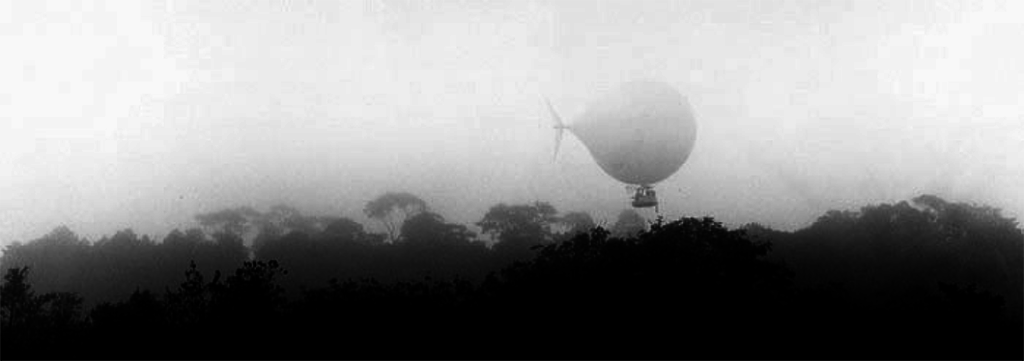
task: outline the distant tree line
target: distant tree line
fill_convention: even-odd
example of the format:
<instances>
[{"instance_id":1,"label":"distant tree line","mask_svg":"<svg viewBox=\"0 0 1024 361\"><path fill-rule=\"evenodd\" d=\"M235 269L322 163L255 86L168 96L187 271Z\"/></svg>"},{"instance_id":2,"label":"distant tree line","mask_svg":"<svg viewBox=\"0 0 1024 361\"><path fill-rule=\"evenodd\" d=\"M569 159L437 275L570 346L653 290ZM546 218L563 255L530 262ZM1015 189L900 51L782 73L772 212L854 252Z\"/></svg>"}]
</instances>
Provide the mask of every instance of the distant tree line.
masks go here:
<instances>
[{"instance_id":1,"label":"distant tree line","mask_svg":"<svg viewBox=\"0 0 1024 361\"><path fill-rule=\"evenodd\" d=\"M965 349L960 358L976 358L1002 346L1024 349L1024 251L1024 236L1016 220L1003 216L1000 210L993 207L947 201L932 195L923 195L908 201L862 207L859 211L828 211L809 227L790 233L776 231L754 224L743 227L754 241L769 241L775 246L768 259L785 265L794 272L793 280L801 293L796 298L801 309L830 316L810 322L813 327L825 328L836 323L855 329L872 330L865 339L877 345L907 346L906 340L917 340L917 347L928 349L940 344ZM819 341L826 342L830 335L818 334ZM1020 359L1022 350L1007 354ZM930 335L916 338L915 332Z\"/></svg>"},{"instance_id":2,"label":"distant tree line","mask_svg":"<svg viewBox=\"0 0 1024 361\"><path fill-rule=\"evenodd\" d=\"M733 230L710 218L658 219L648 224L632 210L624 211L609 231L583 212L560 213L548 203L496 204L475 224L496 243L489 247L463 224L451 223L415 195L393 191L368 202L363 212L383 227L386 233L370 233L359 223L344 217L308 216L289 206L276 206L264 212L244 207L197 215L199 228L171 232L159 243L126 229L95 242L84 241L64 226L30 243L8 245L0 261L6 271L0 291L0 321L4 358L335 358L935 358L1020 359L1024 342L1024 235L1016 222L991 207L949 202L929 194L906 202L868 206L856 211L829 211L808 228L786 233L753 223Z\"/></svg>"},{"instance_id":3,"label":"distant tree line","mask_svg":"<svg viewBox=\"0 0 1024 361\"><path fill-rule=\"evenodd\" d=\"M455 275L478 280L510 261L532 257L531 246L567 238L574 234L588 231L596 225L586 212L570 212L561 217L551 204L543 202L519 205L496 204L478 223L485 233L497 241L492 248L464 225L448 222L417 196L404 192L387 192L367 203L364 213L384 226L386 233L373 233L354 220L344 217L306 215L290 205L276 205L264 212L248 207L231 208L196 215L198 227L171 231L159 242L126 228L94 242L83 239L63 225L40 238L23 244L16 241L5 248L0 263L3 268L32 267L33 285L43 291L72 291L82 296L88 306L127 298L136 288L158 290L178 285L182 269L195 262L205 278L213 277L214 272L231 272L247 260L273 260L289 265L290 274L283 279L290 295L296 295L301 287L317 287L331 279L370 278L388 282L403 279L417 279L424 276L451 277ZM634 211L628 209L614 229L633 233L647 225Z\"/></svg>"}]
</instances>

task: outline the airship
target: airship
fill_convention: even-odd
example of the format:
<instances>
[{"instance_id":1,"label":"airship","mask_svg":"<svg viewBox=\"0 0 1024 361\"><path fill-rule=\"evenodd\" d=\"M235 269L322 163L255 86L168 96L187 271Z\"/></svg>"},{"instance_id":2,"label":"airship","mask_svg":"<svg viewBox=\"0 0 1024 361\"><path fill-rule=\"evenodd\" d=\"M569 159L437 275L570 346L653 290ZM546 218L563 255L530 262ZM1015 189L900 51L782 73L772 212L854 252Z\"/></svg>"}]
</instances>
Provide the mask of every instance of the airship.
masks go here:
<instances>
[{"instance_id":1,"label":"airship","mask_svg":"<svg viewBox=\"0 0 1024 361\"><path fill-rule=\"evenodd\" d=\"M567 122L563 121L549 101L545 100L554 123L556 158L563 134L567 130L580 140L603 171L616 180L625 184L633 192L631 205L636 208L658 207L658 202L654 186L676 173L688 159L695 145L697 128L695 118L687 99L671 85L658 81L641 80L624 83L612 91L589 102L583 113Z\"/></svg>"}]
</instances>

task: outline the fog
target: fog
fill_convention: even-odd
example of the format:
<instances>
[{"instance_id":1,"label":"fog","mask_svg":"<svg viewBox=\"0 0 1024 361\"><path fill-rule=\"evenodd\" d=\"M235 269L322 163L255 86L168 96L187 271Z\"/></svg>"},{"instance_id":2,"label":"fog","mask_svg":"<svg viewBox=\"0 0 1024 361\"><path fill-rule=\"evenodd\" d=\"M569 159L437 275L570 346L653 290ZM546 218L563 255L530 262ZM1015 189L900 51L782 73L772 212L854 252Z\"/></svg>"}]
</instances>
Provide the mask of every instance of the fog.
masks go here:
<instances>
[{"instance_id":1,"label":"fog","mask_svg":"<svg viewBox=\"0 0 1024 361\"><path fill-rule=\"evenodd\" d=\"M662 213L671 216L711 215L729 224L757 222L780 229L801 228L829 209L852 209L864 204L902 200L924 193L995 206L1020 219L1024 211L1024 129L1019 105L1024 103L1024 52L1016 45L1024 29L1024 3L1013 1L756 1L553 1L375 1L364 2L136 1L112 2L16 1L0 5L0 38L7 46L0 67L0 237L1 243L33 239L62 223L91 240L127 227L159 238L173 228L194 225L194 214L243 205L263 209L282 202L309 212L346 216L371 225L361 211L366 202L388 190L411 191L452 222L473 224L495 203L546 200L562 211L584 210L610 222L629 202L624 186L602 172L580 141L568 136L553 160L554 133L543 100L547 96L566 120L581 113L586 102L625 81L652 78L675 85L690 101L698 122L697 146L681 170L658 186Z\"/></svg>"}]
</instances>

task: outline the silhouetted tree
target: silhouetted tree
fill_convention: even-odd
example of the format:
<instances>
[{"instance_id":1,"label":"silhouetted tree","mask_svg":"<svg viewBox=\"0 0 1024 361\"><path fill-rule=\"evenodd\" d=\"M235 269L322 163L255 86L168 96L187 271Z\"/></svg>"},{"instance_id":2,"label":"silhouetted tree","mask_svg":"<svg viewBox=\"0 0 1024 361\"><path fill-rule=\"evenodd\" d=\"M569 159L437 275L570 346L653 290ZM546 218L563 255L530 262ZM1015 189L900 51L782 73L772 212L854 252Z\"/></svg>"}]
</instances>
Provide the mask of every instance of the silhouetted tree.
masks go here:
<instances>
[{"instance_id":1,"label":"silhouetted tree","mask_svg":"<svg viewBox=\"0 0 1024 361\"><path fill-rule=\"evenodd\" d=\"M275 282L278 277L287 273L275 260L267 262L257 260L244 262L243 266L235 271L233 275L229 276L223 284L211 284L212 296L211 313L217 317L217 327L231 329L250 329L255 331L259 325L268 326L277 326L282 308L285 302L284 289ZM252 334L262 339L264 335Z\"/></svg>"},{"instance_id":2,"label":"silhouetted tree","mask_svg":"<svg viewBox=\"0 0 1024 361\"><path fill-rule=\"evenodd\" d=\"M301 232L312 235L323 231L333 219L329 217L309 216L302 214L297 208L282 204L273 205L266 214L260 214L254 222L261 230L268 228L275 230L279 233L296 232Z\"/></svg>"},{"instance_id":3,"label":"silhouetted tree","mask_svg":"<svg viewBox=\"0 0 1024 361\"><path fill-rule=\"evenodd\" d=\"M573 212L569 212L559 218L559 222L568 229L567 233L570 237L580 233L585 233L596 227L596 224L589 213L580 211Z\"/></svg>"},{"instance_id":4,"label":"silhouetted tree","mask_svg":"<svg viewBox=\"0 0 1024 361\"><path fill-rule=\"evenodd\" d=\"M355 221L348 218L340 217L333 220L327 225L322 233L322 237L326 238L328 242L355 243L371 245L378 243L379 239L371 236L365 232L363 225Z\"/></svg>"},{"instance_id":5,"label":"silhouetted tree","mask_svg":"<svg viewBox=\"0 0 1024 361\"><path fill-rule=\"evenodd\" d=\"M612 227L612 234L619 237L631 237L637 235L638 233L647 229L647 223L641 215L632 209L624 209L619 214L616 221Z\"/></svg>"},{"instance_id":6,"label":"silhouetted tree","mask_svg":"<svg viewBox=\"0 0 1024 361\"><path fill-rule=\"evenodd\" d=\"M79 327L82 298L75 293L67 292L56 292L46 293L37 296L28 281L29 267L7 269L0 287L0 333L4 338L4 356L9 358L46 357L64 355L54 348L75 345L75 330Z\"/></svg>"},{"instance_id":7,"label":"silhouetted tree","mask_svg":"<svg viewBox=\"0 0 1024 361\"><path fill-rule=\"evenodd\" d=\"M167 234L162 242L162 244L169 247L182 248L191 251L208 239L202 230L197 228L191 228L183 232L178 229L173 230Z\"/></svg>"},{"instance_id":8,"label":"silhouetted tree","mask_svg":"<svg viewBox=\"0 0 1024 361\"><path fill-rule=\"evenodd\" d=\"M89 316L93 324L92 346L104 350L100 352L111 358L144 358L156 350L162 350L161 343L165 341L162 336L164 331L168 326L167 317L163 303L150 290L136 289L125 301L110 303L106 302L98 305L93 309ZM99 343L104 339L117 340L117 347L105 346Z\"/></svg>"},{"instance_id":9,"label":"silhouetted tree","mask_svg":"<svg viewBox=\"0 0 1024 361\"><path fill-rule=\"evenodd\" d=\"M80 320L80 315L82 310L83 300L77 293L69 292L55 292L45 294L41 296L41 301L45 306L45 314L48 319L49 326L58 329L65 329L76 325Z\"/></svg>"},{"instance_id":10,"label":"silhouetted tree","mask_svg":"<svg viewBox=\"0 0 1024 361\"><path fill-rule=\"evenodd\" d=\"M216 250L221 257L234 260L243 260L248 259L249 251L244 244L244 240L236 234L225 232L220 233L214 234L214 242L216 246Z\"/></svg>"},{"instance_id":11,"label":"silhouetted tree","mask_svg":"<svg viewBox=\"0 0 1024 361\"><path fill-rule=\"evenodd\" d=\"M0 287L0 322L4 358L413 358L470 358L497 354L510 359L545 354L557 358L946 358L1021 359L1024 319L1020 315L1024 273L1024 235L1016 222L993 208L923 196L906 202L865 206L856 211L829 211L808 227L790 233L753 223L732 230L711 218L660 219L617 234L596 226L583 233L552 235L553 226L582 229L588 218L569 213L562 217L547 203L493 206L477 225L500 242L490 251L466 228L424 208L401 222L396 242L382 245L383 235L366 234L361 225L349 219L306 216L287 206L245 219L267 240L248 262L242 236L215 226L212 238L199 229L170 232L159 245L126 229L91 245L63 227L40 239L7 247L1 261L10 266ZM551 336L534 343L516 341L538 333ZM82 289L88 293L50 292ZM164 289L163 298L148 291Z\"/></svg>"},{"instance_id":12,"label":"silhouetted tree","mask_svg":"<svg viewBox=\"0 0 1024 361\"><path fill-rule=\"evenodd\" d=\"M29 267L25 267L8 269L4 276L4 282L0 287L0 316L4 326L9 327L18 327L23 325L29 321L31 317L38 315L41 305L30 285L27 281Z\"/></svg>"},{"instance_id":13,"label":"silhouetted tree","mask_svg":"<svg viewBox=\"0 0 1024 361\"><path fill-rule=\"evenodd\" d=\"M74 289L80 282L74 278L84 266L90 256L91 247L88 241L79 237L66 226L59 226L42 237L30 241L24 244L18 243L11 244L6 247L0 260L0 264L5 268L17 268L27 266L33 268L33 277L35 286L42 292Z\"/></svg>"},{"instance_id":14,"label":"silhouetted tree","mask_svg":"<svg viewBox=\"0 0 1024 361\"><path fill-rule=\"evenodd\" d=\"M371 218L380 221L387 231L389 241L395 242L399 236L399 232L404 221L418 214L427 210L427 204L420 198L410 193L404 192L387 192L368 202L364 208L364 213Z\"/></svg>"},{"instance_id":15,"label":"silhouetted tree","mask_svg":"<svg viewBox=\"0 0 1024 361\"><path fill-rule=\"evenodd\" d=\"M753 337L716 337L736 330L741 324L745 334L765 335L770 326L780 321L773 316L784 300L789 276L785 269L762 259L771 247L766 243L753 243L746 239L743 232L730 230L709 218L688 218L666 223L658 222L637 237L627 239L611 237L603 228L597 228L567 241L544 246L533 261L513 265L484 285L484 290L502 313L490 322L501 323L541 324L556 327L565 344L593 343L601 349L578 350L582 354L617 358L636 353L639 345L658 355L712 355L729 358L753 355L736 350L728 351L728 345L739 343L754 347L767 345ZM656 325L685 325L685 327L660 327ZM514 336L502 332L497 338ZM561 348L566 356L570 350Z\"/></svg>"},{"instance_id":16,"label":"silhouetted tree","mask_svg":"<svg viewBox=\"0 0 1024 361\"><path fill-rule=\"evenodd\" d=\"M131 228L118 231L110 238L104 237L97 241L96 246L102 248L107 248L113 250L121 250L126 251L143 247L153 246L154 242L147 236L139 237Z\"/></svg>"},{"instance_id":17,"label":"silhouetted tree","mask_svg":"<svg viewBox=\"0 0 1024 361\"><path fill-rule=\"evenodd\" d=\"M185 279L176 290L165 290L165 297L171 322L186 326L196 326L206 318L211 297L209 285L205 283L203 275L199 272L195 262L190 262L190 267L185 273ZM219 284L219 273L217 273L212 284Z\"/></svg>"},{"instance_id":18,"label":"silhouetted tree","mask_svg":"<svg viewBox=\"0 0 1024 361\"><path fill-rule=\"evenodd\" d=\"M740 230L744 231L746 235L751 241L771 243L774 240L785 238L789 233L773 229L767 226L755 222L746 224L740 227ZM773 254L769 253L768 257L771 258Z\"/></svg>"},{"instance_id":19,"label":"silhouetted tree","mask_svg":"<svg viewBox=\"0 0 1024 361\"><path fill-rule=\"evenodd\" d=\"M508 205L501 203L491 207L484 216L477 224L483 232L495 237L498 241L494 246L497 251L520 256L528 253L531 246L551 241L551 225L557 221L557 210L547 202L536 202L532 204Z\"/></svg>"},{"instance_id":20,"label":"silhouetted tree","mask_svg":"<svg viewBox=\"0 0 1024 361\"><path fill-rule=\"evenodd\" d=\"M978 354L978 349L967 345L984 343L991 354L1007 355L1007 343L1001 340L1021 336L1024 265L1021 258L1024 253L1024 235L1013 219L1003 217L996 208L949 202L935 196L925 195L906 202L865 206L858 211L829 211L809 227L791 233L779 232L763 233L777 245L773 258L784 262L795 271L797 284L803 289L794 304L811 305L804 309L794 307L794 325L799 319L808 327L828 327L817 321L811 310L830 313L830 323L846 325L850 329L860 329L882 324L888 326L869 334L849 335L871 343L884 344L887 339L902 338L901 350L909 350L916 347L940 350L949 357L963 358ZM1000 314L1005 323L988 322L983 328L963 319L978 319L985 314ZM977 300L967 307L955 308L957 294L971 294L965 298ZM996 305L999 298L1012 307L1001 308ZM979 291L963 291L965 286L976 287ZM817 304L805 302L816 294ZM975 329L969 336L962 329ZM981 312L972 315L967 308Z\"/></svg>"},{"instance_id":21,"label":"silhouetted tree","mask_svg":"<svg viewBox=\"0 0 1024 361\"><path fill-rule=\"evenodd\" d=\"M262 214L250 207L240 207L236 208L230 208L208 213L198 214L195 218L201 225L207 229L207 233L213 234L222 233L232 234L238 236L243 236L253 225L253 220L261 218Z\"/></svg>"},{"instance_id":22,"label":"silhouetted tree","mask_svg":"<svg viewBox=\"0 0 1024 361\"><path fill-rule=\"evenodd\" d=\"M401 238L392 251L398 257L393 259L397 261L396 268L405 268L405 277L428 276L452 277L459 275L472 278L483 277L486 267L483 262L488 261L489 252L485 243L475 240L475 234L464 225L446 222L442 216L428 211L419 214L405 221L401 229Z\"/></svg>"},{"instance_id":23,"label":"silhouetted tree","mask_svg":"<svg viewBox=\"0 0 1024 361\"><path fill-rule=\"evenodd\" d=\"M452 246L463 245L472 241L475 234L467 229L464 225L450 223L446 223L443 217L435 213L427 211L418 214L410 218L403 223L400 234L402 242L410 244L416 244L435 245L442 246L447 245Z\"/></svg>"}]
</instances>

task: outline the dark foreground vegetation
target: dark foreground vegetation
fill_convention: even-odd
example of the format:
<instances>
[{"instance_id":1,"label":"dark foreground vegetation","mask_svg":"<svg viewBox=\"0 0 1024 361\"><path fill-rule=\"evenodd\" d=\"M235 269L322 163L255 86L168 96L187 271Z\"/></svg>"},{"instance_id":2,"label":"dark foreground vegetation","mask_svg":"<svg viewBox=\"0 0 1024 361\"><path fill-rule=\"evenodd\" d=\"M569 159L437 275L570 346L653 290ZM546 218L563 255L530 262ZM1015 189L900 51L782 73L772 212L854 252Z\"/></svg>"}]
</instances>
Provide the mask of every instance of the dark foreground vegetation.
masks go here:
<instances>
[{"instance_id":1,"label":"dark foreground vegetation","mask_svg":"<svg viewBox=\"0 0 1024 361\"><path fill-rule=\"evenodd\" d=\"M92 243L62 227L35 241L8 246L0 262L6 271L2 287L2 358L141 359L365 359L540 358L601 359L690 358L713 359L1021 359L1024 348L1024 235L1016 222L992 208L922 196L908 202L867 206L858 211L830 211L806 229L785 233L754 224L731 230L710 218L660 219L645 227L628 211L607 231L581 212L562 214L546 203L493 206L477 225L497 242L489 248L464 226L447 222L413 195L391 192L367 204L366 215L380 221L387 233L373 235L351 219L307 216L282 205L264 213L243 207L197 216L202 228L170 233L160 243L126 230Z\"/></svg>"}]
</instances>

